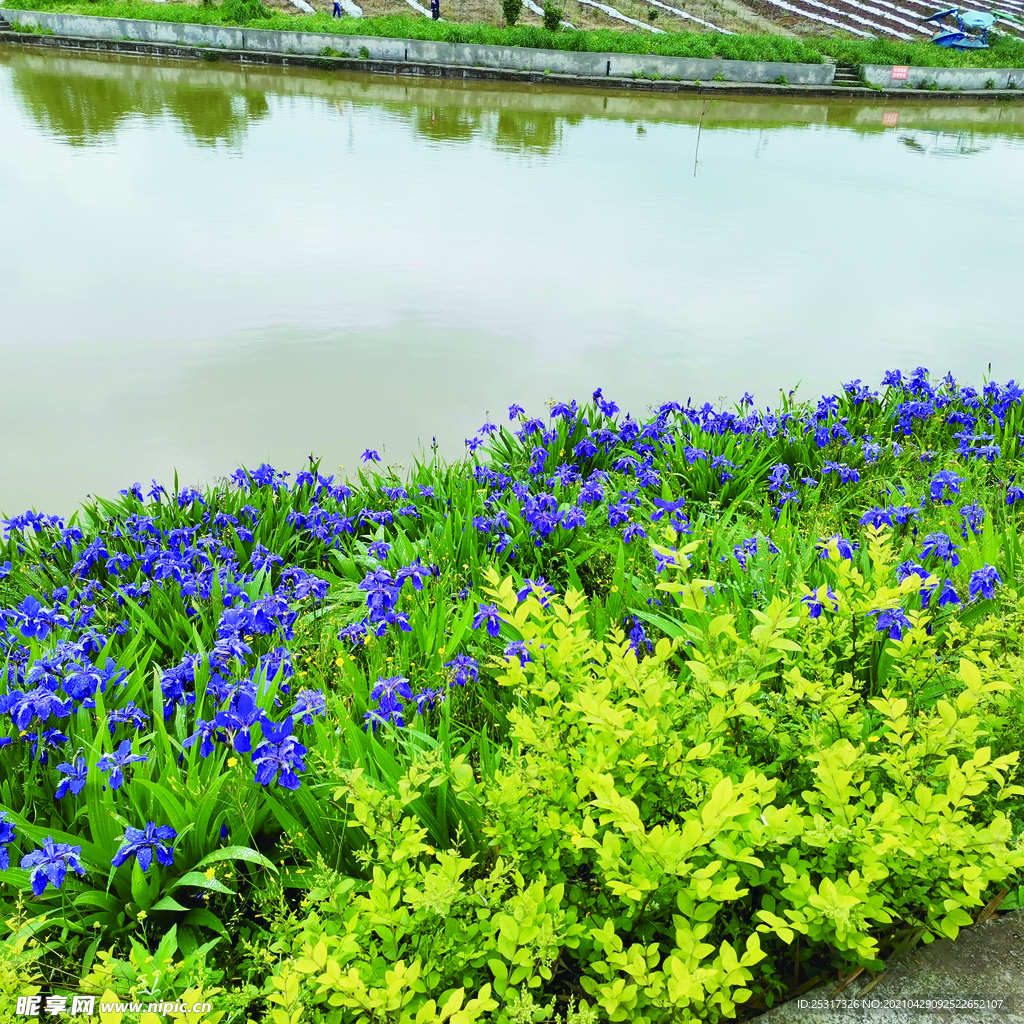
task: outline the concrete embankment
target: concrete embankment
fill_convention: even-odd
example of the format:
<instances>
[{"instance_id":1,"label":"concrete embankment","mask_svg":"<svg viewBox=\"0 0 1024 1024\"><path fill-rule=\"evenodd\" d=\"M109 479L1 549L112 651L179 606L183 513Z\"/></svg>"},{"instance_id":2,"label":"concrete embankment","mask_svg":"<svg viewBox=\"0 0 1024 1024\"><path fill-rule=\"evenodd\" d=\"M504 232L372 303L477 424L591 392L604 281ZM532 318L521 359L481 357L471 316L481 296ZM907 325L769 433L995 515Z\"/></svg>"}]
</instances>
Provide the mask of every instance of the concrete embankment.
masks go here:
<instances>
[{"instance_id":1,"label":"concrete embankment","mask_svg":"<svg viewBox=\"0 0 1024 1024\"><path fill-rule=\"evenodd\" d=\"M972 99L1024 99L1024 69L931 68L864 65L864 87L833 88L834 64L800 64L669 57L647 54L597 53L323 33L281 31L18 10L0 7L0 15L13 24L15 32L0 34L0 39L85 50L101 50L177 58L197 57L247 63L310 66L403 75L610 87L645 92L776 93L783 90L811 95L843 95L852 98L894 99L901 98L956 99L969 92Z\"/></svg>"},{"instance_id":2,"label":"concrete embankment","mask_svg":"<svg viewBox=\"0 0 1024 1024\"><path fill-rule=\"evenodd\" d=\"M867 84L887 89L918 89L930 87L959 91L972 90L1024 90L1024 69L897 67L882 65L862 65L862 73Z\"/></svg>"},{"instance_id":3,"label":"concrete embankment","mask_svg":"<svg viewBox=\"0 0 1024 1024\"><path fill-rule=\"evenodd\" d=\"M598 53L348 35L282 31L99 17L0 8L0 12L9 22L67 37L211 48L239 52L307 56L324 55L326 51L370 61L568 75L584 78L644 78L672 81L719 81L758 84L777 82L781 78L794 85L829 86L834 78L833 64L797 64L668 57L648 54Z\"/></svg>"}]
</instances>

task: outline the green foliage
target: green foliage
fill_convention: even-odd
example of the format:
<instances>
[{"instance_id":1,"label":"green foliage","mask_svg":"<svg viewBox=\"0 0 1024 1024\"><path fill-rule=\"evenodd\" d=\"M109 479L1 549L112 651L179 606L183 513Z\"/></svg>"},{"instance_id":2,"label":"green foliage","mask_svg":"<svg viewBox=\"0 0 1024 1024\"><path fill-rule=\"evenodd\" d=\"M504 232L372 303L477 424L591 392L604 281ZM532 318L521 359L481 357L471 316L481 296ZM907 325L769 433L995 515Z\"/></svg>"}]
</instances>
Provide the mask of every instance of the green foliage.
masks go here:
<instances>
[{"instance_id":1,"label":"green foliage","mask_svg":"<svg viewBox=\"0 0 1024 1024\"><path fill-rule=\"evenodd\" d=\"M235 24L244 25L257 20L266 19L270 16L270 12L260 0L223 0L222 9L225 19Z\"/></svg>"},{"instance_id":2,"label":"green foliage","mask_svg":"<svg viewBox=\"0 0 1024 1024\"><path fill-rule=\"evenodd\" d=\"M515 25L521 16L523 8L523 4L522 0L501 0L501 7L506 25L511 28Z\"/></svg>"},{"instance_id":3,"label":"green foliage","mask_svg":"<svg viewBox=\"0 0 1024 1024\"><path fill-rule=\"evenodd\" d=\"M545 30L553 33L559 31L563 15L563 10L561 4L555 0L545 0L543 11L543 23Z\"/></svg>"},{"instance_id":4,"label":"green foliage","mask_svg":"<svg viewBox=\"0 0 1024 1024\"><path fill-rule=\"evenodd\" d=\"M958 51L936 46L930 43L879 39L872 40L846 39L839 37L816 37L808 41L823 54L833 57L837 62L858 65L868 64L931 67L945 67L1018 68L1024 66L1024 41L1008 34L990 33L990 49L983 50Z\"/></svg>"},{"instance_id":5,"label":"green foliage","mask_svg":"<svg viewBox=\"0 0 1024 1024\"><path fill-rule=\"evenodd\" d=\"M840 611L825 623L800 614L795 599L776 598L748 631L709 609L702 580L683 577L661 588L676 597L672 618L684 632L639 662L620 633L600 642L586 629L586 599L575 591L545 609L532 594L520 603L509 578L488 591L509 626L522 636L533 661L508 660L496 680L513 698L509 753L490 776L479 776L460 758L447 769L414 760L392 793L372 784L361 766L351 769L334 798L349 803L351 826L366 835L364 882L322 870L307 900L313 907L295 932L270 983L276 1023L290 1024L301 1007L328 1024L371 1020L385 1009L401 1021L484 1020L512 1024L524 991L539 999L561 980L604 1020L641 1022L726 1019L753 996L768 1005L784 988L792 951L832 949L839 963L879 968L881 952L909 930L954 938L989 892L1024 864L1005 807L1024 790L1009 782L1018 754L995 756L986 738L1003 711L1011 673L983 676L974 662L960 659L946 698L913 715L918 678L935 660L937 643L921 615L910 636L889 651L894 666L881 697L864 699L850 675L822 654L846 644L843 611L889 601L894 594L844 563L834 564ZM447 780L454 800L480 808L484 853L466 856L468 836L446 850L434 846L410 810L423 793ZM886 567L886 539L875 537L875 566ZM556 1020L549 1008L530 1020Z\"/></svg>"}]
</instances>

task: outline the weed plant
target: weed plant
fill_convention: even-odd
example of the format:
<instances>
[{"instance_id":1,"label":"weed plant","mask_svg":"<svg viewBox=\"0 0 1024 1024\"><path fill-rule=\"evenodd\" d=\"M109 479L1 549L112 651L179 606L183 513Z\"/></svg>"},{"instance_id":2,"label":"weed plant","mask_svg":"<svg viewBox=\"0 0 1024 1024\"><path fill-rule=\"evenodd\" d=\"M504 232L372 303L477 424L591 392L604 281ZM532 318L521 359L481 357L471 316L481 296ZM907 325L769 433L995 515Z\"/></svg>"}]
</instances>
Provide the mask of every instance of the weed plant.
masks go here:
<instances>
[{"instance_id":1,"label":"weed plant","mask_svg":"<svg viewBox=\"0 0 1024 1024\"><path fill-rule=\"evenodd\" d=\"M635 419L597 390L588 403L554 403L538 418L513 404L504 424L484 423L455 465L431 456L401 475L368 449L356 479L337 480L312 461L294 476L263 464L212 488L135 484L64 519L31 510L5 520L0 547L0 874L6 937L0 947L0 994L11 998L42 979L51 991L137 999L215 999L213 1020L328 1021L713 1021L772 1005L814 977L861 965L876 971L897 946L957 935L993 899L1018 907L1024 854L1019 759L1024 733L1021 446L1024 390L1013 382L972 387L919 370L887 373L880 391L851 380L838 394L762 410L746 395L734 410L669 402Z\"/></svg>"}]
</instances>

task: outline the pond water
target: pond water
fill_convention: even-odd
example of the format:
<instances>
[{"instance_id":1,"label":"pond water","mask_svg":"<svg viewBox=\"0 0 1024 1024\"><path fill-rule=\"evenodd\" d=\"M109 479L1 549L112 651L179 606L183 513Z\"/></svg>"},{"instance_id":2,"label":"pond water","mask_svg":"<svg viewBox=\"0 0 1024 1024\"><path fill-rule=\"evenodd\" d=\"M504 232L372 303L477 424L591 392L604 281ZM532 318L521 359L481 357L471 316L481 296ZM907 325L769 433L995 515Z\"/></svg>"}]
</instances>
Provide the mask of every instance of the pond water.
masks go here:
<instances>
[{"instance_id":1,"label":"pond water","mask_svg":"<svg viewBox=\"0 0 1024 1024\"><path fill-rule=\"evenodd\" d=\"M394 79L0 49L0 511L71 511L88 493L109 494L136 480L206 482L262 460L295 470L312 451L350 471L365 446L406 465L436 439L443 454L457 455L482 422L517 401L535 415L549 398L584 398L597 386L637 414L666 399L735 399L748 390L764 406L784 387L812 397L854 376L877 384L885 368L922 365L972 378L1021 376L1021 269L1024 264L1024 104L899 104L667 97Z\"/></svg>"}]
</instances>

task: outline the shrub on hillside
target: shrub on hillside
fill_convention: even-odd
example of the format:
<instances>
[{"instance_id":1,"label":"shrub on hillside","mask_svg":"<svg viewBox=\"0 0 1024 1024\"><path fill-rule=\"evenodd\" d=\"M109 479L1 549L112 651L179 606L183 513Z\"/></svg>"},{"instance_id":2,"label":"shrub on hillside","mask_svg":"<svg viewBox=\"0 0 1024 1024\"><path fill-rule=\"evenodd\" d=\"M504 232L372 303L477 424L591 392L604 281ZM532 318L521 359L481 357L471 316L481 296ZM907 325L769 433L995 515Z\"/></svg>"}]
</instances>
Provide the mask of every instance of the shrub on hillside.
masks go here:
<instances>
[{"instance_id":1,"label":"shrub on hillside","mask_svg":"<svg viewBox=\"0 0 1024 1024\"><path fill-rule=\"evenodd\" d=\"M501 5L504 18L507 26L511 27L515 25L521 16L523 8L523 0L501 0Z\"/></svg>"},{"instance_id":2,"label":"shrub on hillside","mask_svg":"<svg viewBox=\"0 0 1024 1024\"><path fill-rule=\"evenodd\" d=\"M269 17L271 13L260 0L223 0L222 9L225 17L232 22L242 25L252 21Z\"/></svg>"}]
</instances>

